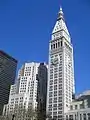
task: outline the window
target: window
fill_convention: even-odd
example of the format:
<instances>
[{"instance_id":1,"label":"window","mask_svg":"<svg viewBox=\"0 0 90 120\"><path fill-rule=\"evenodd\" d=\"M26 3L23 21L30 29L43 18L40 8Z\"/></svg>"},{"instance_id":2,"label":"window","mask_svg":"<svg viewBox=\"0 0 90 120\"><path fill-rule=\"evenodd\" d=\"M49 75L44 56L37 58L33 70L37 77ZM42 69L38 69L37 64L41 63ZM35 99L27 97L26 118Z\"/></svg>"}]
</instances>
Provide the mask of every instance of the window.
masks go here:
<instances>
[{"instance_id":1,"label":"window","mask_svg":"<svg viewBox=\"0 0 90 120\"><path fill-rule=\"evenodd\" d=\"M49 95L49 97L52 97L52 92L50 92Z\"/></svg>"},{"instance_id":2,"label":"window","mask_svg":"<svg viewBox=\"0 0 90 120\"><path fill-rule=\"evenodd\" d=\"M62 77L62 73L59 73L59 77Z\"/></svg>"},{"instance_id":3,"label":"window","mask_svg":"<svg viewBox=\"0 0 90 120\"><path fill-rule=\"evenodd\" d=\"M50 79L53 79L53 75L54 74L50 75Z\"/></svg>"},{"instance_id":4,"label":"window","mask_svg":"<svg viewBox=\"0 0 90 120\"><path fill-rule=\"evenodd\" d=\"M62 110L62 104L58 104L58 110Z\"/></svg>"},{"instance_id":5,"label":"window","mask_svg":"<svg viewBox=\"0 0 90 120\"><path fill-rule=\"evenodd\" d=\"M49 111L52 111L51 107L50 109L49 107Z\"/></svg>"},{"instance_id":6,"label":"window","mask_svg":"<svg viewBox=\"0 0 90 120\"><path fill-rule=\"evenodd\" d=\"M73 106L71 104L70 109L71 110L73 110Z\"/></svg>"},{"instance_id":7,"label":"window","mask_svg":"<svg viewBox=\"0 0 90 120\"><path fill-rule=\"evenodd\" d=\"M62 81L59 81L59 83L62 83Z\"/></svg>"},{"instance_id":8,"label":"window","mask_svg":"<svg viewBox=\"0 0 90 120\"><path fill-rule=\"evenodd\" d=\"M54 87L54 90L57 90L57 87Z\"/></svg>"},{"instance_id":9,"label":"window","mask_svg":"<svg viewBox=\"0 0 90 120\"><path fill-rule=\"evenodd\" d=\"M75 107L76 110L78 108L76 104Z\"/></svg>"},{"instance_id":10,"label":"window","mask_svg":"<svg viewBox=\"0 0 90 120\"><path fill-rule=\"evenodd\" d=\"M80 113L80 120L82 120L82 115Z\"/></svg>"},{"instance_id":11,"label":"window","mask_svg":"<svg viewBox=\"0 0 90 120\"><path fill-rule=\"evenodd\" d=\"M84 108L83 104L80 104L80 109L83 109Z\"/></svg>"},{"instance_id":12,"label":"window","mask_svg":"<svg viewBox=\"0 0 90 120\"><path fill-rule=\"evenodd\" d=\"M55 49L55 44L53 44L53 48Z\"/></svg>"},{"instance_id":13,"label":"window","mask_svg":"<svg viewBox=\"0 0 90 120\"><path fill-rule=\"evenodd\" d=\"M59 90L59 94L62 94L62 90Z\"/></svg>"},{"instance_id":14,"label":"window","mask_svg":"<svg viewBox=\"0 0 90 120\"><path fill-rule=\"evenodd\" d=\"M53 69L52 70L51 68L50 73L53 74Z\"/></svg>"},{"instance_id":15,"label":"window","mask_svg":"<svg viewBox=\"0 0 90 120\"><path fill-rule=\"evenodd\" d=\"M57 83L57 79L56 80L55 78L54 83Z\"/></svg>"},{"instance_id":16,"label":"window","mask_svg":"<svg viewBox=\"0 0 90 120\"><path fill-rule=\"evenodd\" d=\"M53 107L57 107L57 103L56 105L55 103Z\"/></svg>"},{"instance_id":17,"label":"window","mask_svg":"<svg viewBox=\"0 0 90 120\"><path fill-rule=\"evenodd\" d=\"M73 120L73 115L69 115L69 119L72 120Z\"/></svg>"},{"instance_id":18,"label":"window","mask_svg":"<svg viewBox=\"0 0 90 120\"><path fill-rule=\"evenodd\" d=\"M60 71L59 76L62 76L62 72L61 73Z\"/></svg>"},{"instance_id":19,"label":"window","mask_svg":"<svg viewBox=\"0 0 90 120\"><path fill-rule=\"evenodd\" d=\"M54 73L57 73L59 71L56 69L54 69Z\"/></svg>"},{"instance_id":20,"label":"window","mask_svg":"<svg viewBox=\"0 0 90 120\"><path fill-rule=\"evenodd\" d=\"M49 101L49 103L52 103L52 98L50 98Z\"/></svg>"},{"instance_id":21,"label":"window","mask_svg":"<svg viewBox=\"0 0 90 120\"><path fill-rule=\"evenodd\" d=\"M86 120L86 114L83 114L83 120Z\"/></svg>"},{"instance_id":22,"label":"window","mask_svg":"<svg viewBox=\"0 0 90 120\"><path fill-rule=\"evenodd\" d=\"M66 120L68 120L68 115L66 115Z\"/></svg>"},{"instance_id":23,"label":"window","mask_svg":"<svg viewBox=\"0 0 90 120\"><path fill-rule=\"evenodd\" d=\"M57 110L57 106L56 108L53 108L53 110Z\"/></svg>"},{"instance_id":24,"label":"window","mask_svg":"<svg viewBox=\"0 0 90 120\"><path fill-rule=\"evenodd\" d=\"M57 120L62 120L62 117L64 116L60 115L58 117L59 119Z\"/></svg>"},{"instance_id":25,"label":"window","mask_svg":"<svg viewBox=\"0 0 90 120\"><path fill-rule=\"evenodd\" d=\"M60 42L58 42L58 47L60 47Z\"/></svg>"},{"instance_id":26,"label":"window","mask_svg":"<svg viewBox=\"0 0 90 120\"><path fill-rule=\"evenodd\" d=\"M61 109L63 108L58 106L58 110L63 110Z\"/></svg>"},{"instance_id":27,"label":"window","mask_svg":"<svg viewBox=\"0 0 90 120\"><path fill-rule=\"evenodd\" d=\"M57 81L54 81L54 84L57 84Z\"/></svg>"},{"instance_id":28,"label":"window","mask_svg":"<svg viewBox=\"0 0 90 120\"><path fill-rule=\"evenodd\" d=\"M49 108L52 108L52 105L49 105Z\"/></svg>"},{"instance_id":29,"label":"window","mask_svg":"<svg viewBox=\"0 0 90 120\"><path fill-rule=\"evenodd\" d=\"M62 111L59 111L58 114L62 114Z\"/></svg>"},{"instance_id":30,"label":"window","mask_svg":"<svg viewBox=\"0 0 90 120\"><path fill-rule=\"evenodd\" d=\"M59 104L57 105L61 107L62 105L63 104Z\"/></svg>"},{"instance_id":31,"label":"window","mask_svg":"<svg viewBox=\"0 0 90 120\"><path fill-rule=\"evenodd\" d=\"M54 117L53 115L54 120L58 119L57 118L57 112L53 112Z\"/></svg>"},{"instance_id":32,"label":"window","mask_svg":"<svg viewBox=\"0 0 90 120\"><path fill-rule=\"evenodd\" d=\"M57 91L54 91L54 96L57 96Z\"/></svg>"},{"instance_id":33,"label":"window","mask_svg":"<svg viewBox=\"0 0 90 120\"><path fill-rule=\"evenodd\" d=\"M57 85L54 85L54 89L57 89Z\"/></svg>"},{"instance_id":34,"label":"window","mask_svg":"<svg viewBox=\"0 0 90 120\"><path fill-rule=\"evenodd\" d=\"M58 100L58 102L62 102L62 97L59 97Z\"/></svg>"},{"instance_id":35,"label":"window","mask_svg":"<svg viewBox=\"0 0 90 120\"><path fill-rule=\"evenodd\" d=\"M62 82L62 78L59 78L59 82L61 83Z\"/></svg>"},{"instance_id":36,"label":"window","mask_svg":"<svg viewBox=\"0 0 90 120\"><path fill-rule=\"evenodd\" d=\"M59 89L62 89L62 84L59 84Z\"/></svg>"},{"instance_id":37,"label":"window","mask_svg":"<svg viewBox=\"0 0 90 120\"><path fill-rule=\"evenodd\" d=\"M86 114L88 115L88 120L90 120L90 113Z\"/></svg>"},{"instance_id":38,"label":"window","mask_svg":"<svg viewBox=\"0 0 90 120\"><path fill-rule=\"evenodd\" d=\"M53 48L52 44L51 46L51 50Z\"/></svg>"},{"instance_id":39,"label":"window","mask_svg":"<svg viewBox=\"0 0 90 120\"><path fill-rule=\"evenodd\" d=\"M53 85L53 83L50 83L50 85Z\"/></svg>"},{"instance_id":40,"label":"window","mask_svg":"<svg viewBox=\"0 0 90 120\"><path fill-rule=\"evenodd\" d=\"M66 106L67 107L68 107L67 103Z\"/></svg>"},{"instance_id":41,"label":"window","mask_svg":"<svg viewBox=\"0 0 90 120\"><path fill-rule=\"evenodd\" d=\"M57 98L54 98L54 103L57 103Z\"/></svg>"},{"instance_id":42,"label":"window","mask_svg":"<svg viewBox=\"0 0 90 120\"><path fill-rule=\"evenodd\" d=\"M57 78L57 74L54 74L54 78Z\"/></svg>"},{"instance_id":43,"label":"window","mask_svg":"<svg viewBox=\"0 0 90 120\"><path fill-rule=\"evenodd\" d=\"M50 83L53 83L53 80L50 80Z\"/></svg>"},{"instance_id":44,"label":"window","mask_svg":"<svg viewBox=\"0 0 90 120\"><path fill-rule=\"evenodd\" d=\"M75 120L77 120L77 117L75 113Z\"/></svg>"},{"instance_id":45,"label":"window","mask_svg":"<svg viewBox=\"0 0 90 120\"><path fill-rule=\"evenodd\" d=\"M62 71L62 67L59 67L59 71Z\"/></svg>"},{"instance_id":46,"label":"window","mask_svg":"<svg viewBox=\"0 0 90 120\"><path fill-rule=\"evenodd\" d=\"M63 42L61 40L61 48L63 46Z\"/></svg>"},{"instance_id":47,"label":"window","mask_svg":"<svg viewBox=\"0 0 90 120\"><path fill-rule=\"evenodd\" d=\"M57 42L56 44L56 49L57 47Z\"/></svg>"},{"instance_id":48,"label":"window","mask_svg":"<svg viewBox=\"0 0 90 120\"><path fill-rule=\"evenodd\" d=\"M14 99L11 99L11 101L14 101Z\"/></svg>"}]
</instances>

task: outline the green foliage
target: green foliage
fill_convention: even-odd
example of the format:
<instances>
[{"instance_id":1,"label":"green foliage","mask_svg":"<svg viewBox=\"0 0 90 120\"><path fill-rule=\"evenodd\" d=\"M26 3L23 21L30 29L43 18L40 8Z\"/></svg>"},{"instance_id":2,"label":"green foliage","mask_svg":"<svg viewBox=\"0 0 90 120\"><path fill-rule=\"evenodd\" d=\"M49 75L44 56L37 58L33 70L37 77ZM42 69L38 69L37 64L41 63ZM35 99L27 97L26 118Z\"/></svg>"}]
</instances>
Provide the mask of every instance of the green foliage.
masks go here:
<instances>
[{"instance_id":1,"label":"green foliage","mask_svg":"<svg viewBox=\"0 0 90 120\"><path fill-rule=\"evenodd\" d=\"M35 120L37 119L37 114L35 110L34 111L32 107L30 107L27 109L26 109L22 106L18 106L14 108L14 111L10 112L9 112L5 115L0 117L0 120L27 120L25 119L30 120L36 119Z\"/></svg>"}]
</instances>

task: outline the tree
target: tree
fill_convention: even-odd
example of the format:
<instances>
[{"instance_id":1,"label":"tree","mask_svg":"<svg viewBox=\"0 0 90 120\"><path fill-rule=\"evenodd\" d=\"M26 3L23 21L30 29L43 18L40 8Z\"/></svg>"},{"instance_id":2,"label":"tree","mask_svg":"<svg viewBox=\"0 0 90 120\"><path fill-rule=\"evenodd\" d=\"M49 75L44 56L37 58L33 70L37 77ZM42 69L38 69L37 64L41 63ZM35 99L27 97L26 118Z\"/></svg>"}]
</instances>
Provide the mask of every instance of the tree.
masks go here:
<instances>
[{"instance_id":1,"label":"tree","mask_svg":"<svg viewBox=\"0 0 90 120\"><path fill-rule=\"evenodd\" d=\"M11 120L12 117L9 113L8 115L2 116L4 115L0 116L0 120Z\"/></svg>"},{"instance_id":2,"label":"tree","mask_svg":"<svg viewBox=\"0 0 90 120\"><path fill-rule=\"evenodd\" d=\"M27 110L24 106L20 105L21 106L16 106L12 112L10 112L8 111L6 115L0 117L0 120L27 120L25 119L30 120L37 119L37 114L36 110L33 109L33 107L29 107Z\"/></svg>"},{"instance_id":3,"label":"tree","mask_svg":"<svg viewBox=\"0 0 90 120\"><path fill-rule=\"evenodd\" d=\"M4 120L4 116L0 116L0 120Z\"/></svg>"},{"instance_id":4,"label":"tree","mask_svg":"<svg viewBox=\"0 0 90 120\"><path fill-rule=\"evenodd\" d=\"M52 118L51 114L47 113L49 114L46 114L46 119L51 120L52 120Z\"/></svg>"},{"instance_id":5,"label":"tree","mask_svg":"<svg viewBox=\"0 0 90 120\"><path fill-rule=\"evenodd\" d=\"M18 119L26 120L26 119L30 120L34 118L36 118L36 113L33 109L32 107L27 108L27 109L23 106L19 106L19 107L14 109L14 111L15 119L13 120L20 120Z\"/></svg>"},{"instance_id":6,"label":"tree","mask_svg":"<svg viewBox=\"0 0 90 120\"><path fill-rule=\"evenodd\" d=\"M37 119L37 111L35 110L31 107L30 106L27 110L26 115L28 119L28 120Z\"/></svg>"}]
</instances>

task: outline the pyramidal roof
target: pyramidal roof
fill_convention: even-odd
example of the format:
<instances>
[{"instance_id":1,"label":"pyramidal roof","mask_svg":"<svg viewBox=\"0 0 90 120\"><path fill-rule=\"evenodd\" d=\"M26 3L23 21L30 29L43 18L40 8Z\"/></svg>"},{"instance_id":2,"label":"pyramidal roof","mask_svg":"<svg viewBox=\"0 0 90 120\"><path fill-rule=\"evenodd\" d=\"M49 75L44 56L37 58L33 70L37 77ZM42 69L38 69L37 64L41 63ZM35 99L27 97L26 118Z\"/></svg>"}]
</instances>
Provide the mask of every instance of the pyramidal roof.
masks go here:
<instances>
[{"instance_id":1,"label":"pyramidal roof","mask_svg":"<svg viewBox=\"0 0 90 120\"><path fill-rule=\"evenodd\" d=\"M64 15L62 8L63 7L60 7L60 11L59 9L57 20L53 30L52 33L53 34L60 31L64 31L70 38L70 35L68 31L68 29L65 22Z\"/></svg>"}]
</instances>

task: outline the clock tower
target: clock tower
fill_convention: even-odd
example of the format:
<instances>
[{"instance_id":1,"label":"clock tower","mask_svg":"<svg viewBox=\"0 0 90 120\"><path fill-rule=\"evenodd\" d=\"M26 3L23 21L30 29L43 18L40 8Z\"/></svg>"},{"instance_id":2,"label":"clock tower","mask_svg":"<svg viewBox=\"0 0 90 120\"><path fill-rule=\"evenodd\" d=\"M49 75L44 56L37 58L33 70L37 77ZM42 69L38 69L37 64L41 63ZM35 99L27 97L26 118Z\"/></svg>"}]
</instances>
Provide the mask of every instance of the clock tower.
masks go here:
<instances>
[{"instance_id":1,"label":"clock tower","mask_svg":"<svg viewBox=\"0 0 90 120\"><path fill-rule=\"evenodd\" d=\"M71 42L71 38L66 25L64 17L64 12L63 14L62 8L60 8L57 19L56 23L52 32L52 36L49 45L49 60L48 77L47 94L47 114L49 114L49 116L58 120L60 120L64 119L64 115L67 111L69 107L71 102L72 102L72 96L75 92L74 83L74 72L73 51L73 47Z\"/></svg>"}]
</instances>

